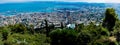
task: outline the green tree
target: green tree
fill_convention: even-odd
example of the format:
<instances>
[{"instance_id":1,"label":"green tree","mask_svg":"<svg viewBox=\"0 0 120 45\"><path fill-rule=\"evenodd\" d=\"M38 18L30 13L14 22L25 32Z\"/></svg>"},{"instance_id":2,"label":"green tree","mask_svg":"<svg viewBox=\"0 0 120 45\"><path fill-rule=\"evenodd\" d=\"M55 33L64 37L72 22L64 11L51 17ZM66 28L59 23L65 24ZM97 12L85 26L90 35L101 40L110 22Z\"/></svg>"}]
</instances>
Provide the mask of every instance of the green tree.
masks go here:
<instances>
[{"instance_id":1,"label":"green tree","mask_svg":"<svg viewBox=\"0 0 120 45\"><path fill-rule=\"evenodd\" d=\"M83 23L81 24L76 24L75 29L75 30L79 32L85 28L83 27L85 27Z\"/></svg>"},{"instance_id":2,"label":"green tree","mask_svg":"<svg viewBox=\"0 0 120 45\"><path fill-rule=\"evenodd\" d=\"M9 34L8 30L4 30L2 31L3 41L6 40L7 40L8 36L8 32Z\"/></svg>"},{"instance_id":3,"label":"green tree","mask_svg":"<svg viewBox=\"0 0 120 45\"><path fill-rule=\"evenodd\" d=\"M88 42L89 44L92 39L92 35L87 31L83 31L85 32L80 32L80 34L78 36L77 41L77 45L88 45Z\"/></svg>"},{"instance_id":4,"label":"green tree","mask_svg":"<svg viewBox=\"0 0 120 45\"><path fill-rule=\"evenodd\" d=\"M35 33L34 26L32 25L30 25L30 31L33 35Z\"/></svg>"},{"instance_id":5,"label":"green tree","mask_svg":"<svg viewBox=\"0 0 120 45\"><path fill-rule=\"evenodd\" d=\"M113 28L115 25L116 21L118 18L117 19L117 14L116 14L114 9L113 8L110 8L106 9L105 15L105 19L103 21L103 25L102 23L103 27L104 27L108 29L109 31L113 31L114 29Z\"/></svg>"},{"instance_id":6,"label":"green tree","mask_svg":"<svg viewBox=\"0 0 120 45\"><path fill-rule=\"evenodd\" d=\"M51 44L52 45L76 45L77 44L76 40L77 36L77 32L74 30L62 29L58 29L56 30L52 30L54 31L50 32Z\"/></svg>"},{"instance_id":7,"label":"green tree","mask_svg":"<svg viewBox=\"0 0 120 45\"><path fill-rule=\"evenodd\" d=\"M25 25L21 24L16 24L11 27L12 34L13 32L16 33L22 33L22 34L26 32L27 31L27 27Z\"/></svg>"},{"instance_id":8,"label":"green tree","mask_svg":"<svg viewBox=\"0 0 120 45\"><path fill-rule=\"evenodd\" d=\"M47 38L48 36L50 31L49 27L48 22L47 20L44 20L45 22L46 34Z\"/></svg>"},{"instance_id":9,"label":"green tree","mask_svg":"<svg viewBox=\"0 0 120 45\"><path fill-rule=\"evenodd\" d=\"M93 43L102 36L109 36L109 31L105 28L104 28L101 26L96 26L92 23L89 23L91 24L83 27L86 29L81 30L78 35L77 40L77 45L92 45L92 43Z\"/></svg>"}]
</instances>

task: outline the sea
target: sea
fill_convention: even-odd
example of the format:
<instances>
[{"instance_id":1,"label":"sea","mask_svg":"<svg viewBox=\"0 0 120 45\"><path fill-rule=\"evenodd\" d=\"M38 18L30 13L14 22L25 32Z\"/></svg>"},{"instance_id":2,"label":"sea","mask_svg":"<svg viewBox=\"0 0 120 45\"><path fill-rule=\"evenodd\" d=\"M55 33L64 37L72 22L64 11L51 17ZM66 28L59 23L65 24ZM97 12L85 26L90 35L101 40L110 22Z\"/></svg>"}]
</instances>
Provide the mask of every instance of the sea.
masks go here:
<instances>
[{"instance_id":1,"label":"sea","mask_svg":"<svg viewBox=\"0 0 120 45\"><path fill-rule=\"evenodd\" d=\"M80 2L61 2L49 1L45 1L39 2L40 1L36 2L28 2L14 3L1 3L0 6L0 15L11 16L11 15L15 15L21 13L25 13L38 12L54 12L56 8L57 9L80 9L80 7L84 6L88 7L91 6L105 8L106 6L106 4L104 3L94 3Z\"/></svg>"}]
</instances>

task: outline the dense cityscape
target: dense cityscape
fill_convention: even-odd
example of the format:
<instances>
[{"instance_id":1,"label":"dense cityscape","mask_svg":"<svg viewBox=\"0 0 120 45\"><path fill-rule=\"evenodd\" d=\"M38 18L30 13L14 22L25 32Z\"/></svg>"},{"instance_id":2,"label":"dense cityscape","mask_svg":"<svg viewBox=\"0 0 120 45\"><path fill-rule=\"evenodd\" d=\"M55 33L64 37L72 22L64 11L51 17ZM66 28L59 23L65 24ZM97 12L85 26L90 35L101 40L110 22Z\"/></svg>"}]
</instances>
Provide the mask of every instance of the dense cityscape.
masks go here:
<instances>
[{"instance_id":1,"label":"dense cityscape","mask_svg":"<svg viewBox=\"0 0 120 45\"><path fill-rule=\"evenodd\" d=\"M101 3L79 2L75 2L49 1L43 1L25 0L17 0L17 3L16 0L7 0L13 2L11 3L2 3L5 2L0 0L0 37L0 45L120 45L120 12L119 3ZM77 0L75 1L79 1L81 0ZM100 1L102 0L98 0L98 2ZM69 0L71 1L73 0Z\"/></svg>"},{"instance_id":2,"label":"dense cityscape","mask_svg":"<svg viewBox=\"0 0 120 45\"><path fill-rule=\"evenodd\" d=\"M37 28L38 28L42 27L40 26L44 21L45 19L49 21L49 23L52 23L56 25L56 27L59 27L62 21L65 25L72 24L76 24L85 23L83 24L87 25L91 22L93 22L97 24L97 25L101 23L104 16L104 13L106 8L101 6L105 6L103 5L102 4L98 6L93 6L96 4L86 3L88 4L85 3L86 4L78 8L54 8L54 11L52 12L40 12L26 13L20 13L16 14L13 16L1 16L0 21L0 26L8 25L9 24L13 24L22 23L28 25L34 25L36 29ZM90 5L86 7L85 5L88 5L89 4Z\"/></svg>"},{"instance_id":3,"label":"dense cityscape","mask_svg":"<svg viewBox=\"0 0 120 45\"><path fill-rule=\"evenodd\" d=\"M117 13L120 14L117 12L120 12L118 6L119 8L118 4L116 7L111 4L107 3L90 3L84 2L78 3L62 2L40 2L44 4L45 3L49 3L48 9L47 7L44 11L44 12L39 11L35 12L19 12L18 13L19 7L17 11L17 8L15 12L15 10L11 11L9 11L9 10L4 13L0 13L1 14L0 18L1 16L0 21L0 26L8 25L9 24L13 24L22 23L28 25L34 25L36 29L37 28L38 28L42 27L40 26L45 19L49 21L49 22L54 24L58 27L59 27L61 22L62 22L66 25L71 24L76 24L85 23L83 24L87 25L91 22L97 23L95 24L97 25L101 23L104 16L105 9L111 7L115 7ZM36 4L36 3L40 3L38 2L32 2ZM6 14L8 15L12 15L10 16L6 16ZM50 8L49 7L49 6L54 6ZM49 10L51 12L46 12ZM25 9L27 10L26 7ZM30 9L32 10L31 7Z\"/></svg>"}]
</instances>

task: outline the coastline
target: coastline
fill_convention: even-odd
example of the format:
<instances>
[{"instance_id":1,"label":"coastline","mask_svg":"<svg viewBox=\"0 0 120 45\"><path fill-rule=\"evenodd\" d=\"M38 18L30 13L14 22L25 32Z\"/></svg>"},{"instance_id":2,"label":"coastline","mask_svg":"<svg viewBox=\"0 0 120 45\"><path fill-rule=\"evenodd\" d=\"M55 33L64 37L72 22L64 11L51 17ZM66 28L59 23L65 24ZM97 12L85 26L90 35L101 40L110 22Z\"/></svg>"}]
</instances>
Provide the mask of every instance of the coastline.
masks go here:
<instances>
[{"instance_id":1,"label":"coastline","mask_svg":"<svg viewBox=\"0 0 120 45\"><path fill-rule=\"evenodd\" d=\"M81 22L87 25L91 22L96 22L94 23L98 24L102 22L102 18L104 17L104 13L102 12L105 12L106 6L101 3L93 4L95 3L82 3L78 4L80 3L75 3L73 4L69 2L68 3L62 2L56 2L56 5L58 6L53 5L53 3L49 2L48 3L48 4L44 2L42 3L34 3L30 4L32 3L27 3L26 5L26 2L24 7L24 5L20 3L21 4L17 4L11 5L12 4L4 6L6 7L11 6L13 7L9 7L10 9L8 12L8 8L4 9L1 10L0 11L4 10L6 11L2 11L5 13L6 14L8 13L8 15L3 15L3 16L5 16L0 19L1 21L0 20L1 25L6 24L8 25L9 24L23 23L24 24L31 25L31 24L37 27L38 29L42 23L46 19L51 23L58 24L58 25L62 22L67 25L68 24L70 24L81 23ZM15 15L9 15L9 14L10 14L12 13ZM38 5L33 5L35 4L40 4ZM45 6L40 6L40 5L44 5ZM17 6L19 7L16 7Z\"/></svg>"}]
</instances>

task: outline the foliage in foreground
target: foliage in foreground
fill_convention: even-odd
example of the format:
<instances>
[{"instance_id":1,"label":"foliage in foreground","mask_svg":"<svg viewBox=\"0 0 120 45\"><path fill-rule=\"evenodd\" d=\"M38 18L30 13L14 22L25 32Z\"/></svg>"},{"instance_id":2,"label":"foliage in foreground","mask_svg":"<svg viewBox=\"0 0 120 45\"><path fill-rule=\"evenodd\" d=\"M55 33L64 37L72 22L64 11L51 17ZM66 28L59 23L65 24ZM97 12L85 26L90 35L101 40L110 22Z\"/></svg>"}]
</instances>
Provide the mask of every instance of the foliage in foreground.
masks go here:
<instances>
[{"instance_id":1,"label":"foliage in foreground","mask_svg":"<svg viewBox=\"0 0 120 45\"><path fill-rule=\"evenodd\" d=\"M9 37L7 41L6 39L6 43L9 45L11 44L11 45L15 44L13 45L24 45L22 44L27 45L44 45L48 43L45 43L46 37L45 35L41 34L36 34L32 35L28 34L20 34L14 33L16 34L13 34L9 36L7 37Z\"/></svg>"},{"instance_id":2,"label":"foliage in foreground","mask_svg":"<svg viewBox=\"0 0 120 45\"><path fill-rule=\"evenodd\" d=\"M47 38L45 34L36 33L34 34L29 30L28 29L25 25L21 24L17 24L13 25L10 25L3 27L0 28L0 35L1 33L0 37L1 41L0 39L0 45L48 45L50 44L46 42L46 40Z\"/></svg>"},{"instance_id":3,"label":"foliage in foreground","mask_svg":"<svg viewBox=\"0 0 120 45\"><path fill-rule=\"evenodd\" d=\"M103 41L109 42L108 43L108 44L112 42L108 40L112 40L107 38L111 37L109 36L110 34L108 30L101 27L100 26L97 30L96 28L89 30L81 30L79 33L77 30L63 29L59 29L55 30L50 33L51 43L51 45L97 45L98 41L99 40L104 40L102 41L101 42L99 41L101 44L105 44ZM107 40L102 39L103 37ZM87 26L86 28L90 26L91 25ZM92 28L94 27L89 27ZM114 40L113 42L115 42ZM95 29L96 29L96 30L95 31Z\"/></svg>"}]
</instances>

